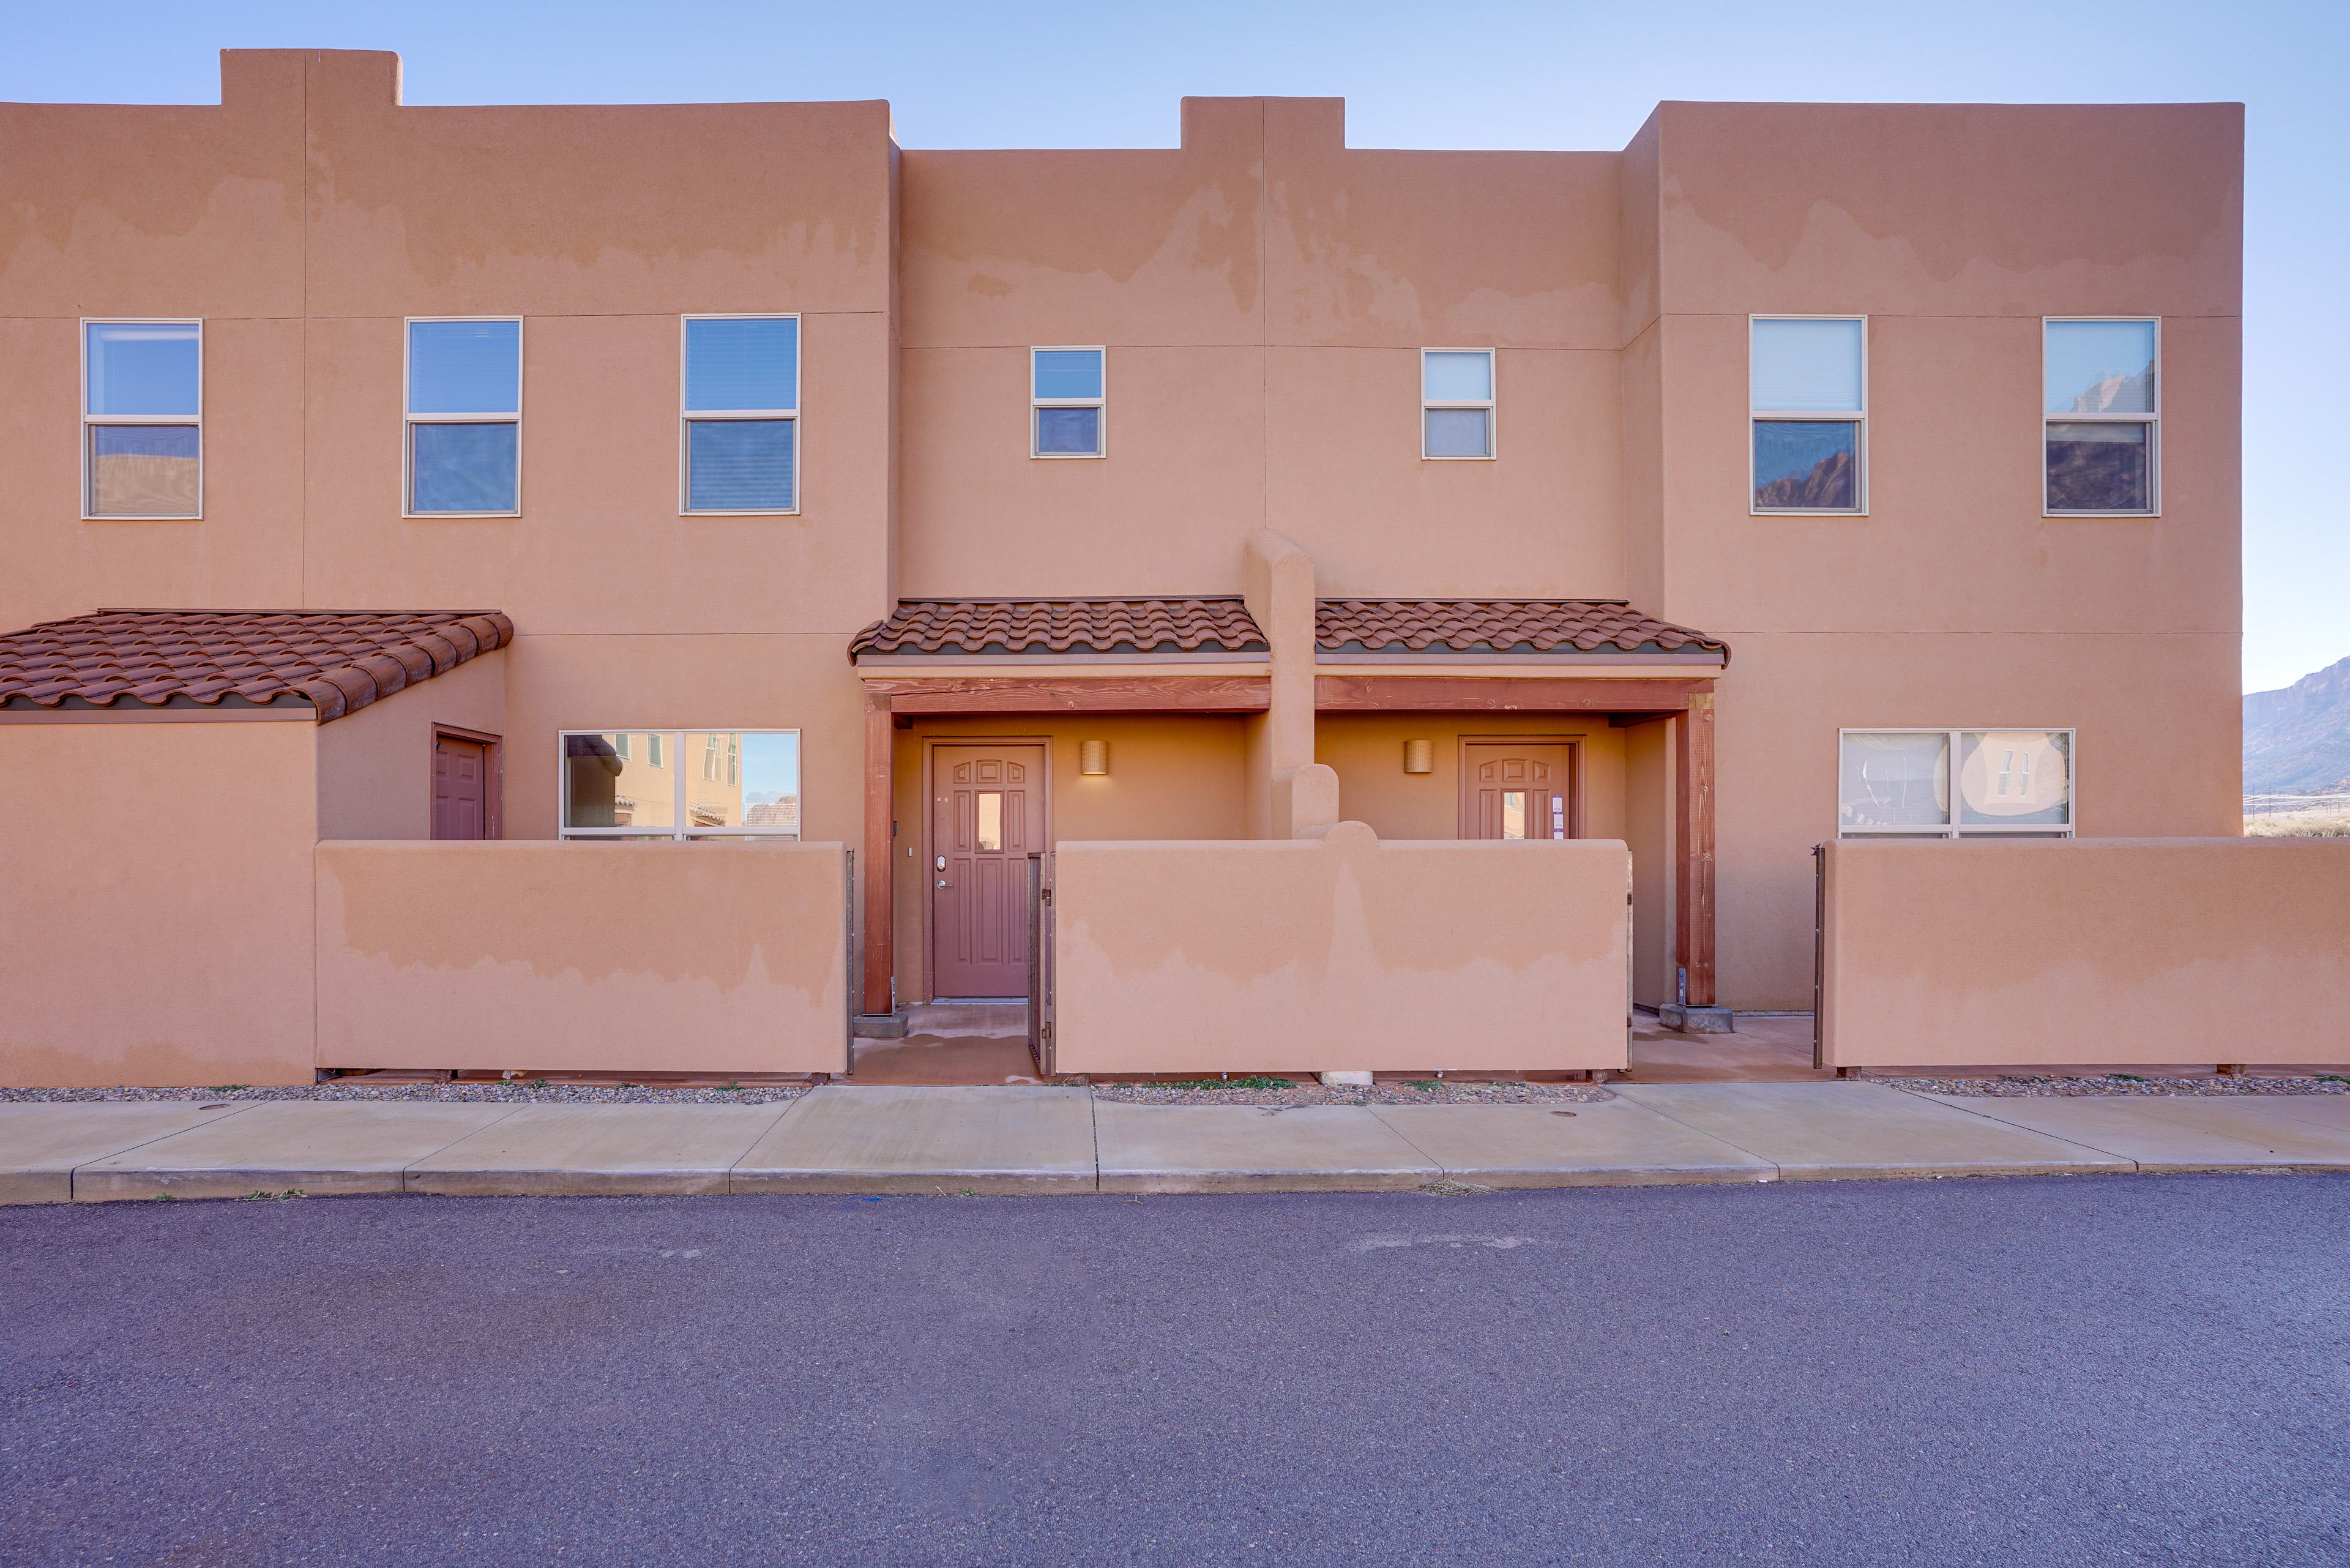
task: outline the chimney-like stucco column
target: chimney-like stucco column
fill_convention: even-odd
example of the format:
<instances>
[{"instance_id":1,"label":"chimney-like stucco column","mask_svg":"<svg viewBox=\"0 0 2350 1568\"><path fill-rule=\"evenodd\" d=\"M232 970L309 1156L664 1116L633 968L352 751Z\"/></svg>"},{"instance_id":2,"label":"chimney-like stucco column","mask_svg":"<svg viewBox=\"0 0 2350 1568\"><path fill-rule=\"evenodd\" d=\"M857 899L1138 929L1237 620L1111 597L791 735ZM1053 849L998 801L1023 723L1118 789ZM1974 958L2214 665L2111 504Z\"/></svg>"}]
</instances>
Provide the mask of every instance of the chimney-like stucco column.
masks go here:
<instances>
[{"instance_id":1,"label":"chimney-like stucco column","mask_svg":"<svg viewBox=\"0 0 2350 1568\"><path fill-rule=\"evenodd\" d=\"M1287 791L1278 787L1299 769L1315 763L1315 566L1310 556L1293 542L1272 529L1260 529L1245 545L1243 599L1270 646L1271 695L1267 712L1248 722L1248 830L1256 838L1291 836L1285 809Z\"/></svg>"}]
</instances>

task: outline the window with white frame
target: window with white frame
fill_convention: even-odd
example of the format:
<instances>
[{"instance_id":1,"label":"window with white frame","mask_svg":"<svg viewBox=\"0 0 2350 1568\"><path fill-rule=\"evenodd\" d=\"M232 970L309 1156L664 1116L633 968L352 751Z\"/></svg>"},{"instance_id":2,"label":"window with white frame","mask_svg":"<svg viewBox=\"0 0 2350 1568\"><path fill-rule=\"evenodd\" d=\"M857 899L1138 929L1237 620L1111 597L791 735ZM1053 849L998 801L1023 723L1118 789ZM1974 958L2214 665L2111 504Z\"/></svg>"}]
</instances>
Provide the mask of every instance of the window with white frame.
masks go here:
<instances>
[{"instance_id":1,"label":"window with white frame","mask_svg":"<svg viewBox=\"0 0 2350 1568\"><path fill-rule=\"evenodd\" d=\"M1423 459L1489 459L1496 456L1495 430L1496 405L1493 350L1485 348L1428 348L1421 350Z\"/></svg>"},{"instance_id":2,"label":"window with white frame","mask_svg":"<svg viewBox=\"0 0 2350 1568\"><path fill-rule=\"evenodd\" d=\"M561 833L565 838L697 838L796 839L800 833L799 731L794 730L731 731L564 731L560 737L563 780Z\"/></svg>"},{"instance_id":3,"label":"window with white frame","mask_svg":"<svg viewBox=\"0 0 2350 1568\"><path fill-rule=\"evenodd\" d=\"M519 432L522 382L522 322L520 318L412 318L406 322L405 514L417 516L515 515L519 514Z\"/></svg>"},{"instance_id":4,"label":"window with white frame","mask_svg":"<svg viewBox=\"0 0 2350 1568\"><path fill-rule=\"evenodd\" d=\"M681 511L691 514L789 514L798 511L797 430L800 318L794 314L684 317L681 337Z\"/></svg>"},{"instance_id":5,"label":"window with white frame","mask_svg":"<svg viewBox=\"0 0 2350 1568\"><path fill-rule=\"evenodd\" d=\"M1860 513L1866 510L1865 472L1866 321L1865 317L1750 317L1751 510L1755 513Z\"/></svg>"},{"instance_id":6,"label":"window with white frame","mask_svg":"<svg viewBox=\"0 0 2350 1568\"><path fill-rule=\"evenodd\" d=\"M1106 404L1105 348L1097 347L1032 348L1032 456L1039 458L1096 458L1106 454Z\"/></svg>"},{"instance_id":7,"label":"window with white frame","mask_svg":"<svg viewBox=\"0 0 2350 1568\"><path fill-rule=\"evenodd\" d=\"M196 518L202 515L202 322L197 320L88 320L83 323L83 414L82 419L83 515L92 518L140 519Z\"/></svg>"},{"instance_id":8,"label":"window with white frame","mask_svg":"<svg viewBox=\"0 0 2350 1568\"><path fill-rule=\"evenodd\" d=\"M2158 318L2048 318L2043 321L2044 510L2051 514L2147 514L2158 511Z\"/></svg>"},{"instance_id":9,"label":"window with white frame","mask_svg":"<svg viewBox=\"0 0 2350 1568\"><path fill-rule=\"evenodd\" d=\"M2074 732L2069 729L1892 730L1840 731L1840 836L1938 837L2070 836L2074 831Z\"/></svg>"}]
</instances>

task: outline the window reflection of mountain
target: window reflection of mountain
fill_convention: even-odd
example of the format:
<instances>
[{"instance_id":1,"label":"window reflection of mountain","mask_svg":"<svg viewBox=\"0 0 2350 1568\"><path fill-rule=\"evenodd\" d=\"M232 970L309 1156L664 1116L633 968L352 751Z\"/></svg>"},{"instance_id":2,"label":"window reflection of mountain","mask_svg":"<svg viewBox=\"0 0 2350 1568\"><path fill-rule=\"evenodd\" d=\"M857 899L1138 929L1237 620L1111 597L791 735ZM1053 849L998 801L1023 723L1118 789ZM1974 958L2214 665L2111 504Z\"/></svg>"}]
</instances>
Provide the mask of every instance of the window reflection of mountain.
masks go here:
<instances>
[{"instance_id":1,"label":"window reflection of mountain","mask_svg":"<svg viewBox=\"0 0 2350 1568\"><path fill-rule=\"evenodd\" d=\"M1837 452L1817 462L1806 475L1777 478L1758 489L1756 505L1767 509L1848 509L1855 505L1854 457L1850 452Z\"/></svg>"}]
</instances>

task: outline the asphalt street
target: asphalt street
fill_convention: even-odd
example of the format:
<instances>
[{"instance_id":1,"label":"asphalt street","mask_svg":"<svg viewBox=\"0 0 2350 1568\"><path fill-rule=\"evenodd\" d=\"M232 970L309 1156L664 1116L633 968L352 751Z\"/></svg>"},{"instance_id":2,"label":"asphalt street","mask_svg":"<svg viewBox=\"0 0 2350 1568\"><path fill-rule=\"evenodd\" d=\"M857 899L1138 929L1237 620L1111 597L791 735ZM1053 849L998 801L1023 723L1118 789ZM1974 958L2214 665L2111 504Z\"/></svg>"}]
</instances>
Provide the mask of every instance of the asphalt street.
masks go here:
<instances>
[{"instance_id":1,"label":"asphalt street","mask_svg":"<svg viewBox=\"0 0 2350 1568\"><path fill-rule=\"evenodd\" d=\"M1866 1182L1513 1193L1068 1199L381 1199L137 1203L0 1210L0 1562L15 1564L2340 1564L2350 1560L2350 1178L2224 1176Z\"/></svg>"}]
</instances>

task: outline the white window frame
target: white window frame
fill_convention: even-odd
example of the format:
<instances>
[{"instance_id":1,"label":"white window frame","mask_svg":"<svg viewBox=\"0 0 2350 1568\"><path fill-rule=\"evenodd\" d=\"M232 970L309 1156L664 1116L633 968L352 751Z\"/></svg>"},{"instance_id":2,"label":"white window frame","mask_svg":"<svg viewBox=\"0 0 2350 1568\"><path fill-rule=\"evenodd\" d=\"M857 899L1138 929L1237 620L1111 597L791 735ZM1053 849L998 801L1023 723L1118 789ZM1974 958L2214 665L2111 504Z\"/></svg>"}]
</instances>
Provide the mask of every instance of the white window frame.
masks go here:
<instances>
[{"instance_id":1,"label":"white window frame","mask_svg":"<svg viewBox=\"0 0 2350 1568\"><path fill-rule=\"evenodd\" d=\"M564 729L558 732L556 760L558 836L561 840L620 838L681 842L707 838L759 838L804 842L804 831L785 835L770 827L698 827L688 825L689 765L699 774L699 757L689 763L684 739L690 733L725 735L781 734L802 735L798 727L687 726L679 727L620 726ZM672 815L675 826L669 827L575 827L561 823L569 803L567 741L575 736L645 733L661 736L666 763L647 759L648 765L663 767L672 774ZM803 831L806 810L805 756L802 753L799 801ZM723 781L726 753L722 750L720 772Z\"/></svg>"},{"instance_id":2,"label":"white window frame","mask_svg":"<svg viewBox=\"0 0 2350 1568\"><path fill-rule=\"evenodd\" d=\"M1835 771L1837 782L1835 836L1839 838L1890 837L1953 840L1962 838L2076 837L2079 784L2077 731L2072 726L2000 724L1948 727L1881 725L1839 727ZM2061 825L1991 826L1961 824L1960 737L1967 733L1981 734L2000 732L2023 732L2066 736L2066 822ZM1914 825L1877 827L1846 827L1841 820L1844 748L1846 736L1856 734L1940 734L1946 738L1946 760L1950 772L1949 822L1942 825Z\"/></svg>"},{"instance_id":3,"label":"white window frame","mask_svg":"<svg viewBox=\"0 0 2350 1568\"><path fill-rule=\"evenodd\" d=\"M1107 458L1107 358L1105 345L1046 345L1029 348L1030 412L1028 421L1032 459L1043 461L1064 460L1090 461ZM1045 352L1091 352L1100 356L1101 375L1100 396L1087 399L1052 399L1036 397L1036 356ZM1097 450L1092 452L1045 452L1039 449L1039 409L1089 407L1100 410L1097 424Z\"/></svg>"},{"instance_id":4,"label":"white window frame","mask_svg":"<svg viewBox=\"0 0 2350 1568\"><path fill-rule=\"evenodd\" d=\"M2104 316L2064 315L2042 317L2041 363L2037 400L2043 419L2039 447L2043 517L2054 519L2143 518L2161 515L2161 409L2167 378L2163 363L2163 318L2158 315ZM2049 327L2058 324L2101 322L2150 324L2153 329L2153 394L2150 410L2139 413L2052 413L2047 410L2046 359ZM2047 461L2048 426L2056 423L2137 423L2147 426L2148 504L2144 510L2115 511L2050 511L2047 502Z\"/></svg>"},{"instance_id":5,"label":"white window frame","mask_svg":"<svg viewBox=\"0 0 2350 1568\"><path fill-rule=\"evenodd\" d=\"M80 516L86 521L123 522L151 521L201 521L203 517L205 441L203 431L204 380L204 323L202 317L107 317L78 318L77 350L79 366ZM195 326L197 332L197 412L193 417L158 415L94 415L89 412L89 327L144 325ZM187 514L98 514L93 508L92 428L108 425L188 425L198 431L196 509Z\"/></svg>"},{"instance_id":6,"label":"white window frame","mask_svg":"<svg viewBox=\"0 0 2350 1568\"><path fill-rule=\"evenodd\" d=\"M800 404L804 404L805 322L798 312L700 312L681 315L679 337L679 515L683 516L795 516L802 514L805 493L805 450L799 432ZM783 410L687 410L688 324L693 321L720 319L789 320L795 323L793 379L795 406ZM792 423L793 466L792 505L788 508L694 508L691 504L690 424L714 421L784 421Z\"/></svg>"},{"instance_id":7,"label":"white window frame","mask_svg":"<svg viewBox=\"0 0 2350 1568\"><path fill-rule=\"evenodd\" d=\"M1749 473L1746 492L1750 516L1866 517L1869 514L1870 465L1866 410L1869 398L1870 317L1861 313L1814 314L1772 313L1749 315L1747 342L1749 425L1746 444ZM1853 410L1762 410L1754 408L1754 326L1762 321L1825 321L1858 323L1860 329L1860 408ZM1757 505L1758 478L1754 465L1755 425L1766 421L1791 422L1850 422L1856 425L1856 505L1849 508L1767 508Z\"/></svg>"},{"instance_id":8,"label":"white window frame","mask_svg":"<svg viewBox=\"0 0 2350 1568\"><path fill-rule=\"evenodd\" d=\"M401 325L402 369L401 383L402 423L400 434L400 516L426 521L520 517L523 514L523 452L526 355L525 317L518 314L490 316L432 316L403 317ZM411 378L412 325L461 321L509 322L515 324L517 364L515 409L512 414L416 414L408 410L412 400ZM454 512L418 512L413 509L413 427L419 424L513 424L515 430L515 505L512 511Z\"/></svg>"},{"instance_id":9,"label":"white window frame","mask_svg":"<svg viewBox=\"0 0 2350 1568\"><path fill-rule=\"evenodd\" d=\"M1498 352L1493 347L1423 347L1419 352L1420 361L1419 431L1421 461L1448 462L1492 462L1498 460ZM1482 400L1430 400L1427 397L1426 358L1433 354L1479 354L1487 358L1489 397ZM1487 413L1487 452L1482 455L1430 453L1427 449L1426 414L1432 410L1484 410Z\"/></svg>"}]
</instances>

